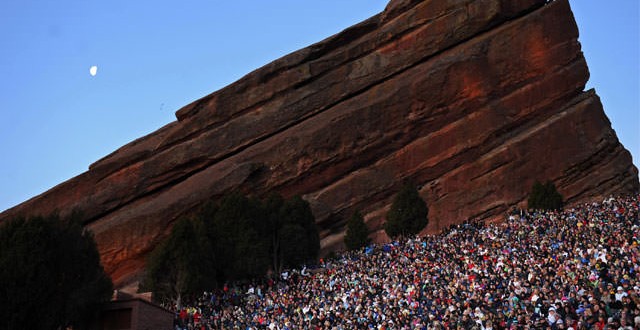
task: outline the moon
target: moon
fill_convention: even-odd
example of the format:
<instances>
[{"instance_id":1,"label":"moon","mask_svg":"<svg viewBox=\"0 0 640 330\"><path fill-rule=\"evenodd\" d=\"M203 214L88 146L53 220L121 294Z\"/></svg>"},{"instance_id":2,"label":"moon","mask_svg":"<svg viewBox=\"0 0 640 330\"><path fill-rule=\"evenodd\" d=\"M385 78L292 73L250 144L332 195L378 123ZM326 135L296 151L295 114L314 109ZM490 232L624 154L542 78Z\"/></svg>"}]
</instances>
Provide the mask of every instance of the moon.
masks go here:
<instances>
[{"instance_id":1,"label":"moon","mask_svg":"<svg viewBox=\"0 0 640 330\"><path fill-rule=\"evenodd\" d=\"M89 72L91 76L95 76L97 73L97 71L98 67L94 65L90 67Z\"/></svg>"}]
</instances>

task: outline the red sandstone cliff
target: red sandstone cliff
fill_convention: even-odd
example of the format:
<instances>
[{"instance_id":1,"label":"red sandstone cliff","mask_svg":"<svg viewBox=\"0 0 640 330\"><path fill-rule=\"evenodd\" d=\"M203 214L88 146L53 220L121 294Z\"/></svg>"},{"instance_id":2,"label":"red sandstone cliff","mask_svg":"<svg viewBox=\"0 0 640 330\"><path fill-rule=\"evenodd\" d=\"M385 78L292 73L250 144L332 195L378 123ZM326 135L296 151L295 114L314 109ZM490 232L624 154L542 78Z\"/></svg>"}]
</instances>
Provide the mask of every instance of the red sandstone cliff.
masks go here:
<instances>
[{"instance_id":1,"label":"red sandstone cliff","mask_svg":"<svg viewBox=\"0 0 640 330\"><path fill-rule=\"evenodd\" d=\"M377 236L390 200L406 179L418 183L430 209L429 231L470 218L487 219L498 216L524 200L534 180L552 179L569 203L638 190L638 176L629 154L618 141L594 91L583 91L589 72L577 41L578 31L567 1L561 0L546 4L544 0L392 0L384 12L325 40L265 65L234 83L177 111L178 120L125 146L92 165L88 171L36 197L0 214L0 220L26 214L67 213L76 208L91 219L86 225L94 232L105 267L119 286L143 269L145 255L165 236L175 219L204 201L235 188L258 195L275 189L285 195L302 194L312 205L326 248L340 243L344 219L359 208Z\"/></svg>"}]
</instances>

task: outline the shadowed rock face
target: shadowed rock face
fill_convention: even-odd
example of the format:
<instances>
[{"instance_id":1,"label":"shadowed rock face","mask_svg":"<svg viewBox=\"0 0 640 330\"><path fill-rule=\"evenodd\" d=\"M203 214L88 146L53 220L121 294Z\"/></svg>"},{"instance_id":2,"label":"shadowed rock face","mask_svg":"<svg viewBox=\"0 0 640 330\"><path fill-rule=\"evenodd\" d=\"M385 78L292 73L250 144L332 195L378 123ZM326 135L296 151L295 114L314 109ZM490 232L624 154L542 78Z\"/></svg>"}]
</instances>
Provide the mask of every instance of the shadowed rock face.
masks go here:
<instances>
[{"instance_id":1,"label":"shadowed rock face","mask_svg":"<svg viewBox=\"0 0 640 330\"><path fill-rule=\"evenodd\" d=\"M405 181L415 182L430 208L428 231L433 232L467 219L494 219L525 200L534 180L553 180L569 204L638 190L638 176L630 155L619 142L594 91L583 91L589 72L577 41L578 31L567 1L521 0L392 0L384 12L325 40L265 65L234 83L179 110L176 121L121 148L92 165L88 171L32 199L0 214L0 221L19 215L45 214L57 211L64 215L76 208L90 218L86 226L94 232L105 268L118 286L132 279L144 266L144 256L167 234L174 221L207 200L234 189L257 195L276 190L287 196L301 194L312 204L326 249L340 247L345 219L355 210L362 210L375 238L383 241L382 224L391 200Z\"/></svg>"}]
</instances>

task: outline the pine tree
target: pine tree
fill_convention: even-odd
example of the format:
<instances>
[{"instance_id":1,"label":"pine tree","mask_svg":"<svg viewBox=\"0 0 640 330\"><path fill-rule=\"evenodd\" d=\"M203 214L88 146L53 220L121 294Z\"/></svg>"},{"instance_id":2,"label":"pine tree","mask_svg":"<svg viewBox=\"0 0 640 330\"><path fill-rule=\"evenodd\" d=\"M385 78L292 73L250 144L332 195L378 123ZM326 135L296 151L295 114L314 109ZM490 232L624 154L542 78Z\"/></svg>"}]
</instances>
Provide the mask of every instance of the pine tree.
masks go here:
<instances>
[{"instance_id":1,"label":"pine tree","mask_svg":"<svg viewBox=\"0 0 640 330\"><path fill-rule=\"evenodd\" d=\"M80 216L76 213L69 218L63 220L56 215L26 219L14 219L0 225L0 293L0 329L63 329L68 327L81 328L85 327L97 313L102 303L110 299L112 292L112 283L100 264L100 258L91 232L83 228Z\"/></svg>"},{"instance_id":2,"label":"pine tree","mask_svg":"<svg viewBox=\"0 0 640 330\"><path fill-rule=\"evenodd\" d=\"M563 197L557 190L554 183L548 180L544 185L538 181L535 181L528 199L528 209L553 210L557 210L562 208L563 204Z\"/></svg>"},{"instance_id":3,"label":"pine tree","mask_svg":"<svg viewBox=\"0 0 640 330\"><path fill-rule=\"evenodd\" d=\"M363 217L357 210L351 217L347 223L347 228L346 233L344 238L344 242L348 250L356 250L368 245L371 240L368 236L368 228L365 223Z\"/></svg>"},{"instance_id":4,"label":"pine tree","mask_svg":"<svg viewBox=\"0 0 640 330\"><path fill-rule=\"evenodd\" d=\"M154 293L154 300L159 302L170 301L180 306L185 295L201 292L215 287L215 275L213 250L202 221L198 219L181 218L174 226L169 237L154 249L148 260L146 275L141 286L141 290L148 290Z\"/></svg>"},{"instance_id":5,"label":"pine tree","mask_svg":"<svg viewBox=\"0 0 640 330\"><path fill-rule=\"evenodd\" d=\"M264 276L271 265L278 272L284 267L297 267L302 264L316 261L319 253L320 242L315 220L308 203L298 196L286 201L278 195L272 195L263 201L253 198L249 198L237 192L226 194L218 203L207 203L189 219L182 219L175 224L169 237L154 250L147 263L147 274L142 284L143 289L153 291L158 300L172 300L178 303L185 294L205 290L224 281L250 279Z\"/></svg>"},{"instance_id":6,"label":"pine tree","mask_svg":"<svg viewBox=\"0 0 640 330\"><path fill-rule=\"evenodd\" d=\"M311 210L309 203L299 196L296 196L284 202L282 210L282 221L280 229L280 238L282 249L282 265L289 267L296 267L306 263L313 263L317 261L320 249L320 243L319 234L315 222L315 218Z\"/></svg>"},{"instance_id":7,"label":"pine tree","mask_svg":"<svg viewBox=\"0 0 640 330\"><path fill-rule=\"evenodd\" d=\"M391 208L387 214L386 222L384 228L389 237L394 238L400 236L405 237L418 234L428 223L428 208L426 204L419 194L414 185L406 184L396 196L393 201Z\"/></svg>"},{"instance_id":8,"label":"pine tree","mask_svg":"<svg viewBox=\"0 0 640 330\"><path fill-rule=\"evenodd\" d=\"M284 216L283 215L284 199L278 194L269 194L267 198L262 201L261 209L264 217L263 221L264 225L262 232L268 239L269 253L271 260L271 269L278 273L282 271L283 266L282 253L283 245L287 243L281 240L282 236L281 229Z\"/></svg>"},{"instance_id":9,"label":"pine tree","mask_svg":"<svg viewBox=\"0 0 640 330\"><path fill-rule=\"evenodd\" d=\"M222 280L237 280L261 276L265 274L270 264L269 251L269 238L264 231L264 223L259 201L248 198L237 192L233 192L223 197L213 217L208 224L209 228L210 238L213 242L216 258L218 278Z\"/></svg>"}]
</instances>

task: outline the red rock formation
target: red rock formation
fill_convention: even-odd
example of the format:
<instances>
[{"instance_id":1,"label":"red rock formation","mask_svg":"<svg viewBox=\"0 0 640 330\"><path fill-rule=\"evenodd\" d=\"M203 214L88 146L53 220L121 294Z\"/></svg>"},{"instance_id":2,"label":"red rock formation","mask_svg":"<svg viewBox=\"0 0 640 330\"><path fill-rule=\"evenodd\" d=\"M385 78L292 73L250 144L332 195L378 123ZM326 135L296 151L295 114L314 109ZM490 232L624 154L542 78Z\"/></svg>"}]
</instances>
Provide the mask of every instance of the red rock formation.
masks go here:
<instances>
[{"instance_id":1,"label":"red rock formation","mask_svg":"<svg viewBox=\"0 0 640 330\"><path fill-rule=\"evenodd\" d=\"M638 191L638 176L629 154L618 141L594 91L583 91L589 72L577 41L578 31L566 0L545 4L545 0L452 0L444 1L392 0L384 12L332 37L284 57L253 72L234 83L177 111L178 120L125 146L92 165L88 171L0 215L0 220L24 214L46 214L57 210L63 215L76 208L90 218L87 225L94 233L106 268L118 286L128 281L144 267L144 256L166 235L175 219L208 199L237 188L256 195L275 190L287 196L300 193L311 203L327 249L341 243L344 220L356 209L361 210L378 239L385 210L404 180L420 183L422 195L430 206L428 231L436 231L449 224L470 218L491 219L524 201L533 181L552 179L570 203L617 193Z\"/></svg>"}]
</instances>

